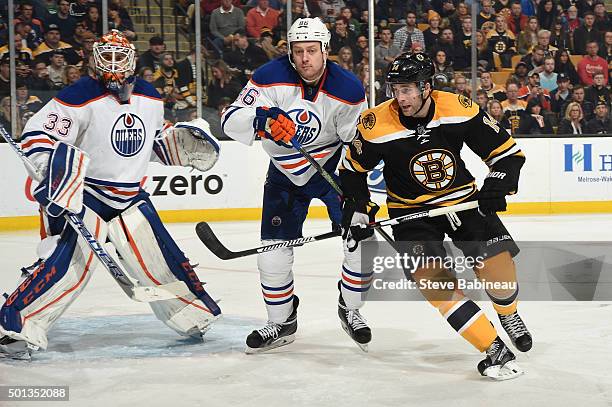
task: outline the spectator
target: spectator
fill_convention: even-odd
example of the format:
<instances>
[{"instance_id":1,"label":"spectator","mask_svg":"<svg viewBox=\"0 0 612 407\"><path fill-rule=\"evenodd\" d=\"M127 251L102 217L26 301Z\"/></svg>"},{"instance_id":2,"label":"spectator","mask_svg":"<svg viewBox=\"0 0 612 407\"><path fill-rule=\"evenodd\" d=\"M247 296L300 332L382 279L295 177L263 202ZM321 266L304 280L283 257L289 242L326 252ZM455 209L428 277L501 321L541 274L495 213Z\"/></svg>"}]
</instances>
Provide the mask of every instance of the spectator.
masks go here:
<instances>
[{"instance_id":1,"label":"spectator","mask_svg":"<svg viewBox=\"0 0 612 407\"><path fill-rule=\"evenodd\" d=\"M15 69L17 81L18 80L26 81L30 76L32 71L30 65L31 65L31 61L25 61L18 59L17 59L15 63Z\"/></svg>"},{"instance_id":2,"label":"spectator","mask_svg":"<svg viewBox=\"0 0 612 407\"><path fill-rule=\"evenodd\" d=\"M539 28L538 21L536 17L529 17L526 27L520 32L518 38L517 43L518 51L522 56L531 52L533 48L538 44L537 35Z\"/></svg>"},{"instance_id":3,"label":"spectator","mask_svg":"<svg viewBox=\"0 0 612 407\"><path fill-rule=\"evenodd\" d=\"M523 13L527 16L529 17L534 16L536 15L537 5L538 2L535 0L520 0L521 5Z\"/></svg>"},{"instance_id":4,"label":"spectator","mask_svg":"<svg viewBox=\"0 0 612 407\"><path fill-rule=\"evenodd\" d=\"M62 50L55 50L51 52L50 61L48 68L49 79L53 85L53 89L58 90L64 88L64 80L63 82L65 68L66 64L64 53Z\"/></svg>"},{"instance_id":5,"label":"spectator","mask_svg":"<svg viewBox=\"0 0 612 407\"><path fill-rule=\"evenodd\" d=\"M399 49L394 45L392 43L392 33L390 28L386 27L380 29L380 41L375 47L375 64L376 68L384 71L387 67L400 53Z\"/></svg>"},{"instance_id":6,"label":"spectator","mask_svg":"<svg viewBox=\"0 0 612 407\"><path fill-rule=\"evenodd\" d=\"M20 81L16 83L16 95L15 100L18 111L18 118L22 119L27 112L35 113L42 108L43 104L41 100L37 96L29 94L29 91L25 82Z\"/></svg>"},{"instance_id":7,"label":"spectator","mask_svg":"<svg viewBox=\"0 0 612 407\"><path fill-rule=\"evenodd\" d=\"M242 88L241 83L233 78L233 76L229 68L225 62L221 60L217 60L211 67L212 77L208 85L207 92L208 95L207 106L217 109L222 99L227 98L235 100Z\"/></svg>"},{"instance_id":8,"label":"spectator","mask_svg":"<svg viewBox=\"0 0 612 407\"><path fill-rule=\"evenodd\" d=\"M440 27L441 19L439 14L433 11L430 11L428 19L429 26L423 33L425 44L425 48L429 51L436 47L438 43L438 41L441 31Z\"/></svg>"},{"instance_id":9,"label":"spectator","mask_svg":"<svg viewBox=\"0 0 612 407\"><path fill-rule=\"evenodd\" d=\"M487 111L491 117L497 121L502 127L510 132L511 131L511 127L510 123L506 117L504 116L504 112L501 103L497 100L494 99L487 102Z\"/></svg>"},{"instance_id":10,"label":"spectator","mask_svg":"<svg viewBox=\"0 0 612 407\"><path fill-rule=\"evenodd\" d=\"M72 16L79 22L84 19L87 13L89 6L89 1L87 0L76 0L75 2L71 3L70 8L70 15Z\"/></svg>"},{"instance_id":11,"label":"spectator","mask_svg":"<svg viewBox=\"0 0 612 407\"><path fill-rule=\"evenodd\" d=\"M367 36L363 35L359 35L357 38L357 49L358 53L356 54L360 54L362 59L364 58L366 53L369 54L368 44L368 40Z\"/></svg>"},{"instance_id":12,"label":"spectator","mask_svg":"<svg viewBox=\"0 0 612 407\"><path fill-rule=\"evenodd\" d=\"M522 61L519 61L516 66L515 69L514 73L511 77L512 81L513 81L519 85L519 87L526 86L528 82L528 67L526 63Z\"/></svg>"},{"instance_id":13,"label":"spectator","mask_svg":"<svg viewBox=\"0 0 612 407\"><path fill-rule=\"evenodd\" d=\"M11 116L11 100L10 96L2 97L0 91L0 123L13 139L17 139L17 136L12 135ZM22 121L18 121L16 132L17 135L21 134L22 126L20 125ZM5 142L3 138L1 142Z\"/></svg>"},{"instance_id":14,"label":"spectator","mask_svg":"<svg viewBox=\"0 0 612 407\"><path fill-rule=\"evenodd\" d=\"M572 4L567 10L565 14L566 24L566 28L570 36L573 36L574 31L583 24L582 19L578 17L578 10L576 6Z\"/></svg>"},{"instance_id":15,"label":"spectator","mask_svg":"<svg viewBox=\"0 0 612 407\"><path fill-rule=\"evenodd\" d=\"M321 17L325 23L333 23L337 17L341 16L341 9L347 6L343 0L319 0L318 4L321 10Z\"/></svg>"},{"instance_id":16,"label":"spectator","mask_svg":"<svg viewBox=\"0 0 612 407\"><path fill-rule=\"evenodd\" d=\"M604 84L604 73L598 72L593 75L593 85L585 89L585 100L590 101L595 107L601 102L610 105L610 91Z\"/></svg>"},{"instance_id":17,"label":"spectator","mask_svg":"<svg viewBox=\"0 0 612 407\"><path fill-rule=\"evenodd\" d=\"M450 28L454 34L458 33L462 31L462 22L464 18L470 16L468 6L464 2L460 2L460 3L456 5L456 10L454 14L449 19Z\"/></svg>"},{"instance_id":18,"label":"spectator","mask_svg":"<svg viewBox=\"0 0 612 407\"><path fill-rule=\"evenodd\" d=\"M457 70L463 70L470 66L471 58L471 44L472 28L471 17L467 16L462 21L462 28L455 37L456 53L453 66Z\"/></svg>"},{"instance_id":19,"label":"spectator","mask_svg":"<svg viewBox=\"0 0 612 407\"><path fill-rule=\"evenodd\" d=\"M342 8L339 14L342 18L343 16L347 22L348 28L352 31L357 35L358 35L362 34L361 25L357 19L353 18L353 16L350 8L348 7L342 7Z\"/></svg>"},{"instance_id":20,"label":"spectator","mask_svg":"<svg viewBox=\"0 0 612 407\"><path fill-rule=\"evenodd\" d=\"M568 104L564 117L560 122L558 128L558 134L564 135L569 134L577 135L578 134L583 134L584 131L586 131L586 123L584 118L583 111L579 103L573 102Z\"/></svg>"},{"instance_id":21,"label":"spectator","mask_svg":"<svg viewBox=\"0 0 612 407\"><path fill-rule=\"evenodd\" d=\"M553 134L553 130L549 120L546 116L542 114L543 107L538 99L533 99L528 102L526 109L526 112L521 119L518 131L519 134Z\"/></svg>"},{"instance_id":22,"label":"spectator","mask_svg":"<svg viewBox=\"0 0 612 407\"><path fill-rule=\"evenodd\" d=\"M476 93L476 97L475 99L476 103L482 110L486 110L488 105L489 99L486 91L482 90L483 89L478 89Z\"/></svg>"},{"instance_id":23,"label":"spectator","mask_svg":"<svg viewBox=\"0 0 612 407\"><path fill-rule=\"evenodd\" d=\"M44 31L42 22L38 19L33 17L34 11L33 3L27 1L22 3L21 2L20 13L15 19L15 23L23 23L29 25L34 30L35 30L38 36L41 37Z\"/></svg>"},{"instance_id":24,"label":"spectator","mask_svg":"<svg viewBox=\"0 0 612 407\"><path fill-rule=\"evenodd\" d=\"M454 81L455 91L456 94L465 96L469 98L471 97L471 94L470 89L467 85L467 80L465 76L460 73L455 73Z\"/></svg>"},{"instance_id":25,"label":"spectator","mask_svg":"<svg viewBox=\"0 0 612 407\"><path fill-rule=\"evenodd\" d=\"M53 83L49 81L48 70L47 66L44 62L40 61L34 63L34 67L31 75L26 82L28 87L32 93L36 95L45 103L51 99L52 95Z\"/></svg>"},{"instance_id":26,"label":"spectator","mask_svg":"<svg viewBox=\"0 0 612 407\"><path fill-rule=\"evenodd\" d=\"M119 5L111 3L108 7L108 29L116 29L120 31L131 41L136 40L137 36L134 30L133 24L131 20L122 18L120 13L120 9Z\"/></svg>"},{"instance_id":27,"label":"spectator","mask_svg":"<svg viewBox=\"0 0 612 407\"><path fill-rule=\"evenodd\" d=\"M288 53L288 44L286 40L279 40L276 45L277 48L281 54L282 55L287 55Z\"/></svg>"},{"instance_id":28,"label":"spectator","mask_svg":"<svg viewBox=\"0 0 612 407\"><path fill-rule=\"evenodd\" d=\"M480 12L477 17L477 29L481 29L483 24L490 21L493 21L495 17L494 11L492 3L492 0L481 0L481 8Z\"/></svg>"},{"instance_id":29,"label":"spectator","mask_svg":"<svg viewBox=\"0 0 612 407\"><path fill-rule=\"evenodd\" d=\"M52 53L57 50L61 50L62 51L66 61L70 64L75 65L82 61L71 45L60 40L60 34L59 27L54 24L48 24L45 36L45 41L41 44L33 51L33 55L36 60L41 60L49 65L49 60Z\"/></svg>"},{"instance_id":30,"label":"spectator","mask_svg":"<svg viewBox=\"0 0 612 407\"><path fill-rule=\"evenodd\" d=\"M78 54L82 59L82 64L80 68L82 75L88 74L88 70L93 54L93 46L95 42L95 35L87 30L82 36L82 46L75 49Z\"/></svg>"},{"instance_id":31,"label":"spectator","mask_svg":"<svg viewBox=\"0 0 612 407\"><path fill-rule=\"evenodd\" d=\"M65 67L63 80L64 86L68 86L74 83L80 79L81 77L81 72L78 67L77 67L73 65L70 65Z\"/></svg>"},{"instance_id":32,"label":"spectator","mask_svg":"<svg viewBox=\"0 0 612 407\"><path fill-rule=\"evenodd\" d=\"M239 30L245 30L245 19L243 11L232 4L232 0L221 0L221 6L213 10L210 19L209 28L210 26L210 32L214 38L213 42L222 58L224 48L232 45L233 41L233 33Z\"/></svg>"},{"instance_id":33,"label":"spectator","mask_svg":"<svg viewBox=\"0 0 612 407\"><path fill-rule=\"evenodd\" d=\"M234 41L235 49L224 54L225 61L229 66L238 70L243 73L243 80L240 82L244 85L254 70L268 61L268 59L265 53L261 48L249 43L248 38L243 30L239 30L234 33Z\"/></svg>"},{"instance_id":34,"label":"spectator","mask_svg":"<svg viewBox=\"0 0 612 407\"><path fill-rule=\"evenodd\" d=\"M58 26L60 33L60 37L64 39L69 43L72 38L75 32L77 20L70 14L70 2L67 0L59 0L57 13L51 16L47 20L48 24L54 24Z\"/></svg>"},{"instance_id":35,"label":"spectator","mask_svg":"<svg viewBox=\"0 0 612 407\"><path fill-rule=\"evenodd\" d=\"M272 59L276 58L281 55L277 48L274 45L273 38L273 34L271 30L264 28L258 42L259 47L263 49L266 54L268 59Z\"/></svg>"},{"instance_id":36,"label":"spectator","mask_svg":"<svg viewBox=\"0 0 612 407\"><path fill-rule=\"evenodd\" d=\"M523 100L527 102L532 99L538 99L541 103L543 108L548 111L551 109L550 100L550 94L547 90L542 88L540 82L540 78L538 73L533 73L529 75L529 80L527 86L521 87L519 91L518 97Z\"/></svg>"},{"instance_id":37,"label":"spectator","mask_svg":"<svg viewBox=\"0 0 612 407\"><path fill-rule=\"evenodd\" d=\"M538 10L537 14L539 25L541 29L552 30L555 19L557 15L557 11L553 0L541 0L538 5Z\"/></svg>"},{"instance_id":38,"label":"spectator","mask_svg":"<svg viewBox=\"0 0 612 407\"><path fill-rule=\"evenodd\" d=\"M511 134L516 134L520 125L520 119L527 106L527 102L523 100L518 99L518 93L519 89L517 83L509 82L506 87L507 100L500 103L504 113L504 116L510 125Z\"/></svg>"},{"instance_id":39,"label":"spectator","mask_svg":"<svg viewBox=\"0 0 612 407\"><path fill-rule=\"evenodd\" d=\"M479 90L483 90L487 95L487 99L490 100L495 99L501 102L502 101L507 99L505 89L501 86L493 83L491 73L486 71L480 73L480 85Z\"/></svg>"},{"instance_id":40,"label":"spectator","mask_svg":"<svg viewBox=\"0 0 612 407\"><path fill-rule=\"evenodd\" d=\"M570 98L571 93L569 88L570 80L568 76L564 73L559 73L557 76L557 88L551 92L551 109L554 113L558 114L562 112L562 107L567 103Z\"/></svg>"},{"instance_id":41,"label":"spectator","mask_svg":"<svg viewBox=\"0 0 612 407\"><path fill-rule=\"evenodd\" d=\"M600 56L608 61L612 61L612 31L607 31L604 35L604 43L599 52Z\"/></svg>"},{"instance_id":42,"label":"spectator","mask_svg":"<svg viewBox=\"0 0 612 407\"><path fill-rule=\"evenodd\" d=\"M605 5L601 2L597 2L594 6L594 11L595 21L594 25L596 29L602 33L612 30L612 26L610 18L606 11Z\"/></svg>"},{"instance_id":43,"label":"spectator","mask_svg":"<svg viewBox=\"0 0 612 407\"><path fill-rule=\"evenodd\" d=\"M604 84L608 85L608 65L607 61L597 55L599 49L598 42L592 41L587 44L587 54L578 62L577 71L580 81L584 85L589 86L593 84L593 75L597 73L604 73Z\"/></svg>"},{"instance_id":44,"label":"spectator","mask_svg":"<svg viewBox=\"0 0 612 407\"><path fill-rule=\"evenodd\" d=\"M341 48L346 46L351 47L356 60L357 56L356 35L348 29L348 24L344 17L337 17L334 30L331 34L330 45L330 53L336 56ZM361 56L359 55L358 59L361 59Z\"/></svg>"},{"instance_id":45,"label":"spectator","mask_svg":"<svg viewBox=\"0 0 612 407\"><path fill-rule=\"evenodd\" d=\"M572 84L578 84L580 80L575 68L570 58L569 52L566 48L558 52L555 57L555 70L558 74L563 73L567 76Z\"/></svg>"},{"instance_id":46,"label":"spectator","mask_svg":"<svg viewBox=\"0 0 612 407\"><path fill-rule=\"evenodd\" d=\"M589 120L593 117L595 106L589 101L585 99L585 88L581 85L574 85L572 92L572 96L561 109L562 114L567 111L567 106L573 102L577 103L581 105L585 120Z\"/></svg>"},{"instance_id":47,"label":"spectator","mask_svg":"<svg viewBox=\"0 0 612 407\"><path fill-rule=\"evenodd\" d=\"M438 49L435 54L434 63L435 70L434 79L439 85L437 86L441 89L448 86L452 81L454 77L454 71L452 67L452 62L448 60L446 53L443 49Z\"/></svg>"},{"instance_id":48,"label":"spectator","mask_svg":"<svg viewBox=\"0 0 612 407\"><path fill-rule=\"evenodd\" d=\"M552 56L554 57L558 49L550 44L551 34L549 30L542 29L538 31L537 37L538 41L538 45L544 50L546 56Z\"/></svg>"},{"instance_id":49,"label":"spectator","mask_svg":"<svg viewBox=\"0 0 612 407\"><path fill-rule=\"evenodd\" d=\"M139 70L143 67L147 66L150 67L156 71L160 68L160 60L161 54L165 52L166 47L164 41L160 36L154 36L149 39L149 49L140 55L137 62L137 70Z\"/></svg>"},{"instance_id":50,"label":"spectator","mask_svg":"<svg viewBox=\"0 0 612 407\"><path fill-rule=\"evenodd\" d=\"M141 68L138 74L139 77L150 83L153 83L155 79L154 78L154 72L152 68L146 66Z\"/></svg>"},{"instance_id":51,"label":"spectator","mask_svg":"<svg viewBox=\"0 0 612 407\"><path fill-rule=\"evenodd\" d=\"M561 49L567 49L571 47L570 35L563 25L562 17L557 16L552 30L550 40L550 44L558 50Z\"/></svg>"},{"instance_id":52,"label":"spectator","mask_svg":"<svg viewBox=\"0 0 612 407\"><path fill-rule=\"evenodd\" d=\"M518 37L519 33L524 30L527 26L529 18L526 15L522 14L522 10L520 2L514 2L511 6L511 13L507 20L507 24L510 31L514 32L514 35Z\"/></svg>"},{"instance_id":53,"label":"spectator","mask_svg":"<svg viewBox=\"0 0 612 407\"><path fill-rule=\"evenodd\" d=\"M416 13L412 11L408 11L406 14L406 25L395 31L394 36L393 45L397 46L401 53L410 52L413 42L418 42L425 45L425 40L422 32L416 26Z\"/></svg>"},{"instance_id":54,"label":"spectator","mask_svg":"<svg viewBox=\"0 0 612 407\"><path fill-rule=\"evenodd\" d=\"M304 0L296 0L291 2L292 8L292 23L296 21L297 19L302 18L306 18L310 15L306 7L305 2Z\"/></svg>"},{"instance_id":55,"label":"spectator","mask_svg":"<svg viewBox=\"0 0 612 407\"><path fill-rule=\"evenodd\" d=\"M102 21L98 7L95 5L90 5L86 14L82 21L87 29L93 33L98 37L102 35Z\"/></svg>"},{"instance_id":56,"label":"spectator","mask_svg":"<svg viewBox=\"0 0 612 407\"><path fill-rule=\"evenodd\" d=\"M355 63L354 63L352 50L349 46L345 46L340 49L338 56L338 64L343 68L352 72L354 71L355 67Z\"/></svg>"},{"instance_id":57,"label":"spectator","mask_svg":"<svg viewBox=\"0 0 612 407\"><path fill-rule=\"evenodd\" d=\"M250 37L259 38L263 27L266 27L274 31L279 26L279 18L280 12L269 7L269 0L257 0L257 7L253 8L247 12L245 25L247 33Z\"/></svg>"},{"instance_id":58,"label":"spectator","mask_svg":"<svg viewBox=\"0 0 612 407\"><path fill-rule=\"evenodd\" d=\"M7 52L0 60L0 98L11 95L10 82L10 57Z\"/></svg>"},{"instance_id":59,"label":"spectator","mask_svg":"<svg viewBox=\"0 0 612 407\"><path fill-rule=\"evenodd\" d=\"M596 106L595 111L595 117L587 122L586 133L591 134L612 134L612 124L609 115L609 104L600 101Z\"/></svg>"},{"instance_id":60,"label":"spectator","mask_svg":"<svg viewBox=\"0 0 612 407\"><path fill-rule=\"evenodd\" d=\"M179 110L188 107L184 99L179 90L178 79L178 70L176 69L173 55L169 52L163 52L160 57L160 63L159 68L155 72L153 85L157 90L161 96L164 103L164 116L166 120L174 121L175 117L175 110Z\"/></svg>"},{"instance_id":61,"label":"spectator","mask_svg":"<svg viewBox=\"0 0 612 407\"><path fill-rule=\"evenodd\" d=\"M447 27L447 28L443 29L440 36L437 47L432 51L437 53L437 50L442 50L445 52L447 59L451 65L455 55L454 39L454 35L451 29Z\"/></svg>"},{"instance_id":62,"label":"spectator","mask_svg":"<svg viewBox=\"0 0 612 407\"><path fill-rule=\"evenodd\" d=\"M435 10L443 19L448 20L455 12L455 5L452 0L432 0L432 4Z\"/></svg>"},{"instance_id":63,"label":"spectator","mask_svg":"<svg viewBox=\"0 0 612 407\"><path fill-rule=\"evenodd\" d=\"M512 68L511 57L517 53L515 45L515 36L511 31L507 29L505 16L499 15L495 17L495 30L491 31L487 34L488 48L499 55L503 68Z\"/></svg>"},{"instance_id":64,"label":"spectator","mask_svg":"<svg viewBox=\"0 0 612 407\"><path fill-rule=\"evenodd\" d=\"M14 41L15 53L17 55L17 59L25 63L32 63L32 50L23 44L25 43L22 37L19 33L15 33L14 37ZM9 53L9 49L8 44L0 47L0 58Z\"/></svg>"},{"instance_id":65,"label":"spectator","mask_svg":"<svg viewBox=\"0 0 612 407\"><path fill-rule=\"evenodd\" d=\"M543 67L544 59L546 54L544 49L541 46L537 45L533 48L532 52L524 56L521 61L526 63L530 74L535 72L536 73L543 71Z\"/></svg>"},{"instance_id":66,"label":"spectator","mask_svg":"<svg viewBox=\"0 0 612 407\"><path fill-rule=\"evenodd\" d=\"M15 24L15 33L20 35L22 38L26 40L26 44L27 48L33 50L39 46L44 41L41 35L37 34L37 32L31 28L30 24L20 23Z\"/></svg>"},{"instance_id":67,"label":"spectator","mask_svg":"<svg viewBox=\"0 0 612 407\"><path fill-rule=\"evenodd\" d=\"M601 41L601 32L594 27L595 17L592 12L586 12L584 18L584 24L576 29L573 34L573 48L574 54L581 55L585 55L587 52L587 47L588 43Z\"/></svg>"},{"instance_id":68,"label":"spectator","mask_svg":"<svg viewBox=\"0 0 612 407\"><path fill-rule=\"evenodd\" d=\"M544 67L543 71L539 73L540 84L542 88L551 92L557 88L557 74L558 73L554 72L555 66L555 59L551 56L545 58L544 63Z\"/></svg>"}]
</instances>

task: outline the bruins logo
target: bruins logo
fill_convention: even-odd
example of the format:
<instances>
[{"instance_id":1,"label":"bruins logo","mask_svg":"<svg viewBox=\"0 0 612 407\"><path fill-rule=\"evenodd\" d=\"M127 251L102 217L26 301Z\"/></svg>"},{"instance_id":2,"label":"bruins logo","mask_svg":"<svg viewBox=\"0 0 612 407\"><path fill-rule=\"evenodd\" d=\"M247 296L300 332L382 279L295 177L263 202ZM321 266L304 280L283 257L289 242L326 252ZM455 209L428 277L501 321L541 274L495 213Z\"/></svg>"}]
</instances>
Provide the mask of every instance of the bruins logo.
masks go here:
<instances>
[{"instance_id":1,"label":"bruins logo","mask_svg":"<svg viewBox=\"0 0 612 407\"><path fill-rule=\"evenodd\" d=\"M362 122L363 127L370 130L374 128L376 122L376 118L375 113L371 112L369 113L363 117Z\"/></svg>"},{"instance_id":2,"label":"bruins logo","mask_svg":"<svg viewBox=\"0 0 612 407\"><path fill-rule=\"evenodd\" d=\"M498 54L504 53L506 52L507 46L505 42L501 41L497 41L494 45L494 48L495 52L500 53Z\"/></svg>"},{"instance_id":3,"label":"bruins logo","mask_svg":"<svg viewBox=\"0 0 612 407\"><path fill-rule=\"evenodd\" d=\"M413 157L410 164L411 172L414 179L422 186L429 191L438 192L444 190L453 183L456 173L456 161L451 152L441 149L435 149L424 152L417 156Z\"/></svg>"},{"instance_id":4,"label":"bruins logo","mask_svg":"<svg viewBox=\"0 0 612 407\"><path fill-rule=\"evenodd\" d=\"M463 95L458 95L458 99L461 105L466 109L472 107L472 103L473 103L471 99Z\"/></svg>"}]
</instances>

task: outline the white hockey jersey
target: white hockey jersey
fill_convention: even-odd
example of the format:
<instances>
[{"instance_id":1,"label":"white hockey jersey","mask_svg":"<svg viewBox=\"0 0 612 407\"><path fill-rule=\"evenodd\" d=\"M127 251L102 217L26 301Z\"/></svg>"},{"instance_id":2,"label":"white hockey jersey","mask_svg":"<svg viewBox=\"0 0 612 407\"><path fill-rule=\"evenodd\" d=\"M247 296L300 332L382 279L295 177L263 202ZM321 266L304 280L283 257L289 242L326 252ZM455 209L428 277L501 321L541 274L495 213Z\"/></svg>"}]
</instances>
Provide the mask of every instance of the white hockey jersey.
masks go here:
<instances>
[{"instance_id":1,"label":"white hockey jersey","mask_svg":"<svg viewBox=\"0 0 612 407\"><path fill-rule=\"evenodd\" d=\"M140 184L152 155L154 139L163 124L163 103L160 96L153 86L141 79L137 79L129 102L122 104L97 81L87 76L61 91L27 122L23 132L21 146L26 155L39 167L45 166L56 139L75 146L86 152L91 158L85 180L85 190L104 203L114 208L122 209L128 206L140 189Z\"/></svg>"},{"instance_id":2,"label":"white hockey jersey","mask_svg":"<svg viewBox=\"0 0 612 407\"><path fill-rule=\"evenodd\" d=\"M269 62L258 69L232 105L227 108L222 117L222 128L229 137L248 145L252 144L256 136L253 124L257 107L263 106L280 108L287 112L296 124L296 138L309 153L323 166L342 146L343 142L348 143L354 138L358 119L361 112L367 108L364 88L355 75L332 62L328 62L324 75L317 89L305 87L299 76L290 63L288 57L284 56ZM270 140L262 140L263 148L271 158L272 163L296 185L302 186L317 172L306 159L290 145L281 146Z\"/></svg>"}]
</instances>

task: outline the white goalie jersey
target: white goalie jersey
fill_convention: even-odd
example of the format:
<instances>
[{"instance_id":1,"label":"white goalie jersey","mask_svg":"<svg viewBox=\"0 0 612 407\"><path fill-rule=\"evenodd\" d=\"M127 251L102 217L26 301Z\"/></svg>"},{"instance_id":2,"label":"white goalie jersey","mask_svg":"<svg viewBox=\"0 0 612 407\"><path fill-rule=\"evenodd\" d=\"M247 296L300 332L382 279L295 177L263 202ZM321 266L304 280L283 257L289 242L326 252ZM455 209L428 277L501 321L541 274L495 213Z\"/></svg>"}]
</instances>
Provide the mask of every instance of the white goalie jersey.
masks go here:
<instances>
[{"instance_id":1,"label":"white goalie jersey","mask_svg":"<svg viewBox=\"0 0 612 407\"><path fill-rule=\"evenodd\" d=\"M114 208L124 209L138 193L140 184L152 155L154 140L163 125L163 103L157 91L150 84L138 78L129 102L122 104L97 81L90 77L84 77L73 85L63 90L30 119L26 125L22 136L21 147L30 160L40 167L45 167L55 140L60 140L77 147L91 157L85 180L85 190L104 203Z\"/></svg>"},{"instance_id":2,"label":"white goalie jersey","mask_svg":"<svg viewBox=\"0 0 612 407\"><path fill-rule=\"evenodd\" d=\"M364 89L356 76L329 61L321 82L316 89L305 87L297 73L290 63L288 57L284 56L269 62L258 69L233 104L228 107L222 117L222 128L229 137L248 145L252 144L256 136L253 124L257 107L265 106L282 108L292 118L296 125L296 140L323 166L341 148L343 143L348 143L354 138L357 121L361 112L367 108ZM271 162L296 185L302 186L317 172L305 158L290 145L281 146L270 140L262 140L262 146L271 158Z\"/></svg>"}]
</instances>

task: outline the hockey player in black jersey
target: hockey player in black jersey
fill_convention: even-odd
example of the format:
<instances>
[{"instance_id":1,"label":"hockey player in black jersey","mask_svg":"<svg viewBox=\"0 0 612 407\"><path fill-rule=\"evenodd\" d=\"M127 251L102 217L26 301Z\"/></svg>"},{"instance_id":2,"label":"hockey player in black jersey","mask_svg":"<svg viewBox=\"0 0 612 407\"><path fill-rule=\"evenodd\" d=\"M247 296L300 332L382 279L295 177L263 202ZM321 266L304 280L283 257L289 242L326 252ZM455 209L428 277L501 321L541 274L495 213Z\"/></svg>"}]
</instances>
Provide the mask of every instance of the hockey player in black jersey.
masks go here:
<instances>
[{"instance_id":1,"label":"hockey player in black jersey","mask_svg":"<svg viewBox=\"0 0 612 407\"><path fill-rule=\"evenodd\" d=\"M503 326L516 348L524 352L531 349L532 338L517 311L518 288L513 258L519 249L495 212L506 211L506 196L517 192L520 170L525 160L524 155L509 134L495 120L465 96L432 90L433 63L425 53L398 56L390 66L387 77L388 95L393 98L362 113L357 128L357 135L347 151L340 170L347 211L366 212L370 198L367 186L367 173L383 159L389 215L394 218L415 211L478 200L479 209L408 222L394 226L393 234L400 247L411 255L442 257L446 255L442 242L447 234L466 256L484 259L479 267L474 268L477 277L488 282L500 282L504 289L488 288L487 292ZM466 297L455 283L453 290L421 289L422 294L444 317L456 331L487 357L478 364L480 374L499 380L514 378L523 373L515 361L515 356L499 337L495 329L476 303ZM459 153L464 144L481 157L490 170L480 191ZM434 280L457 282L456 278L439 263L422 263L421 267L408 273L418 283ZM357 233L351 238L357 242L364 236Z\"/></svg>"}]
</instances>

